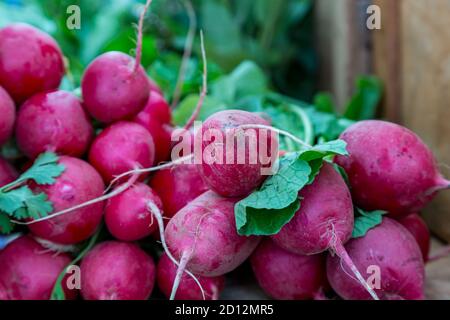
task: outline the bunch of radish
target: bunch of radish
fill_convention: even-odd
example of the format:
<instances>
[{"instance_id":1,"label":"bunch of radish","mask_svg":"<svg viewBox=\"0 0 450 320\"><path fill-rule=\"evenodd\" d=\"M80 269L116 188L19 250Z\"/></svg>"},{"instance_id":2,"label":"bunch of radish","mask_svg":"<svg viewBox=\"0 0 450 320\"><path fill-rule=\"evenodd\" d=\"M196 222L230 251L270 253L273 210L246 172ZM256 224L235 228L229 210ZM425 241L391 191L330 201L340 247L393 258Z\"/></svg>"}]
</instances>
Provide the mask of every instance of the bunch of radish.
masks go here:
<instances>
[{"instance_id":1,"label":"bunch of radish","mask_svg":"<svg viewBox=\"0 0 450 320\"><path fill-rule=\"evenodd\" d=\"M361 121L349 127L339 138L346 143L346 152L333 157L313 158L322 151L279 129L271 127L267 117L246 111L230 109L213 114L198 129L187 131L192 140L180 159L171 159L175 128L171 122L171 109L160 90L141 65L142 27L145 13L150 4L148 0L140 18L136 57L118 52L107 52L94 59L85 70L81 85L82 98L58 89L64 73L63 55L55 39L27 24L11 24L0 31L0 146L14 136L21 151L31 162L20 170L0 157L0 195L25 185L35 194L44 194L51 205L48 215L29 217L12 222L26 225L25 234L11 241L0 253L0 299L53 299L58 287L65 298L102 299L149 299L157 285L159 292L171 299L218 299L225 284L225 276L249 259L258 284L274 299L324 299L334 293L344 299L424 299L424 263L428 260L429 230L417 214L439 191L449 187L450 182L439 174L434 156L418 136L404 127L384 121ZM241 203L270 185L268 174L291 155L278 157L278 137L265 131L284 134L300 144L299 150L309 154L299 159L315 170L293 194L295 210L274 232L258 232L241 229L241 221L236 212ZM56 154L63 171L50 182L23 181L18 178L39 155L50 152ZM227 140L205 139L202 133L211 129L223 136L253 133L256 145L266 145L268 150L246 148L243 152ZM366 211L383 210L387 215L358 237L354 237L355 207ZM191 150L198 140L202 155L214 148L212 162L196 162ZM69 285L67 268L79 261L80 287ZM266 209L267 219L274 219L282 207L275 206ZM244 163L227 163L225 149ZM108 241L97 241L104 220ZM379 277L372 282L366 278L374 266ZM188 130L198 114L198 108L184 128ZM281 189L289 190L293 182L288 179ZM80 254L80 249L89 239L93 240ZM94 121L102 127L99 133L94 130ZM344 177L336 168L337 164L346 172ZM149 243L158 250L148 250Z\"/></svg>"}]
</instances>

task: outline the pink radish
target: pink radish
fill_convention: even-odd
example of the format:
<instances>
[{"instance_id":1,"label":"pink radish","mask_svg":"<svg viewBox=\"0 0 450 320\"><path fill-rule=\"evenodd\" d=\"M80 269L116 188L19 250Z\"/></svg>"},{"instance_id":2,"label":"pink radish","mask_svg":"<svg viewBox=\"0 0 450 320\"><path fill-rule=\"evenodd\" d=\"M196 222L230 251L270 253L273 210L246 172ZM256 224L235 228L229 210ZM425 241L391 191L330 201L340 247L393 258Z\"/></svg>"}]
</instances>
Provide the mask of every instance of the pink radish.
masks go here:
<instances>
[{"instance_id":1,"label":"pink radish","mask_svg":"<svg viewBox=\"0 0 450 320\"><path fill-rule=\"evenodd\" d=\"M381 224L369 230L365 236L351 240L345 245L350 257L354 262L357 268L374 276L373 283L374 289L381 299L392 300L403 299L407 300L424 299L424 265L420 249L412 235L400 224L394 220L385 217ZM347 267L342 265L338 257L329 256L327 262L327 274L331 285L338 295L345 299L371 299L368 294L352 277L351 272Z\"/></svg>"},{"instance_id":2,"label":"pink radish","mask_svg":"<svg viewBox=\"0 0 450 320\"><path fill-rule=\"evenodd\" d=\"M425 264L428 260L429 253L430 247L430 233L428 228L425 222L419 215L414 213L401 218L397 221L401 224L412 234L418 244L422 254Z\"/></svg>"},{"instance_id":3,"label":"pink radish","mask_svg":"<svg viewBox=\"0 0 450 320\"><path fill-rule=\"evenodd\" d=\"M0 86L0 112L1 116L0 121L0 146L4 144L11 136L13 132L13 129L15 121L15 106L13 101L7 92Z\"/></svg>"},{"instance_id":4,"label":"pink radish","mask_svg":"<svg viewBox=\"0 0 450 320\"><path fill-rule=\"evenodd\" d=\"M148 208L148 202L151 201L162 211L162 203L157 194L149 187L142 183L137 183L132 186L122 193L108 200L105 210L105 221L109 231L115 238L124 241L133 241L141 239L153 233L157 228L157 223Z\"/></svg>"},{"instance_id":5,"label":"pink radish","mask_svg":"<svg viewBox=\"0 0 450 320\"><path fill-rule=\"evenodd\" d=\"M262 172L263 168L270 168L272 161L272 148L276 150L273 154L275 156L278 152L276 147L278 143L276 137L265 129L243 129L238 127L245 125L268 125L268 122L256 114L239 110L226 110L211 115L203 124L201 128L196 134L196 142L200 141L202 148L202 162L199 166L199 171L210 189L223 196L228 197L234 197L245 196L259 186L266 177ZM252 138L249 134L249 138L245 144L245 149L238 150L238 143L230 144L235 141L237 136L245 137L245 133L250 133L250 131L257 133ZM227 155L233 155L232 163L227 163ZM238 157L243 156L243 163L238 163ZM257 147L255 155L251 147L251 145ZM266 153L261 150L261 145L266 146ZM227 142L227 137L231 137L236 136L233 140ZM256 159L255 163L250 162L254 155ZM267 158L267 163L263 163L263 158ZM263 130L266 134L263 139ZM210 158L209 164L206 157Z\"/></svg>"},{"instance_id":6,"label":"pink radish","mask_svg":"<svg viewBox=\"0 0 450 320\"><path fill-rule=\"evenodd\" d=\"M260 244L251 257L251 264L255 275L260 285L267 294L276 299L287 300L295 300L312 299L321 294L322 290L328 288L326 276L326 268L325 264L326 258L325 254L310 255L306 256L291 253L279 247L270 239L265 239Z\"/></svg>"},{"instance_id":7,"label":"pink radish","mask_svg":"<svg viewBox=\"0 0 450 320\"><path fill-rule=\"evenodd\" d=\"M169 258L165 253L160 258L160 259L157 265L157 271L156 275L157 283L159 288L168 299L169 299L177 271L177 267ZM175 297L176 300L203 300L203 295L198 285L192 278L187 275L183 275ZM204 291L205 297L208 300L217 300L221 291L223 290L225 281L225 276L208 277L198 276L197 278L201 285Z\"/></svg>"},{"instance_id":8,"label":"pink radish","mask_svg":"<svg viewBox=\"0 0 450 320\"><path fill-rule=\"evenodd\" d=\"M341 135L341 139L346 140L349 157L337 157L336 162L344 168L349 178L353 199L357 206L369 211L379 209L387 211L393 216L397 216L419 211L432 200L438 190L445 189L450 185L449 181L444 179L438 171L435 159L431 151L416 134L404 127L390 122L375 120L359 122L351 126Z\"/></svg>"},{"instance_id":9,"label":"pink radish","mask_svg":"<svg viewBox=\"0 0 450 320\"><path fill-rule=\"evenodd\" d=\"M122 121L111 125L100 133L93 142L89 153L89 161L99 172L102 176L105 182L110 182L115 176L138 167L150 167L154 164L155 150L153 139L149 132L141 125L131 122Z\"/></svg>"},{"instance_id":10,"label":"pink radish","mask_svg":"<svg viewBox=\"0 0 450 320\"><path fill-rule=\"evenodd\" d=\"M0 85L9 92L17 104L21 103L36 93L52 89L58 88L64 74L64 70L63 55L56 41L49 35L25 23L13 23L0 30Z\"/></svg>"},{"instance_id":11,"label":"pink radish","mask_svg":"<svg viewBox=\"0 0 450 320\"><path fill-rule=\"evenodd\" d=\"M160 170L150 179L150 185L159 195L163 203L165 216L171 218L181 209L190 202L203 193L207 191L207 187L198 172L195 164L181 164L171 168Z\"/></svg>"},{"instance_id":12,"label":"pink radish","mask_svg":"<svg viewBox=\"0 0 450 320\"><path fill-rule=\"evenodd\" d=\"M333 168L331 164L324 163L313 183L303 188L299 193L301 200L301 205L299 210L292 219L280 231L280 232L272 237L276 244L285 249L293 253L305 255L317 254L327 250L334 251L352 271L358 279L355 284L368 291L374 299L377 299L376 295L362 276L349 257L343 245L346 242L350 239L353 229L354 217L352 201L349 191L345 182L339 173Z\"/></svg>"},{"instance_id":13,"label":"pink radish","mask_svg":"<svg viewBox=\"0 0 450 320\"><path fill-rule=\"evenodd\" d=\"M4 158L0 157L0 187L12 182L18 178L18 173L12 165L7 161Z\"/></svg>"},{"instance_id":14,"label":"pink radish","mask_svg":"<svg viewBox=\"0 0 450 320\"><path fill-rule=\"evenodd\" d=\"M16 136L17 142L21 150L30 158L34 158L41 153L47 151L51 151L66 155L81 156L85 153L93 137L93 128L78 98L71 93L64 91L50 91L34 95L24 103L19 110L17 119L16 132Z\"/></svg>"},{"instance_id":15,"label":"pink radish","mask_svg":"<svg viewBox=\"0 0 450 320\"><path fill-rule=\"evenodd\" d=\"M154 286L155 278L155 265L153 259L135 244L115 241L108 241L99 244L92 249L83 259L81 263L81 293L84 299L89 300L147 300L151 294Z\"/></svg>"},{"instance_id":16,"label":"pink radish","mask_svg":"<svg viewBox=\"0 0 450 320\"><path fill-rule=\"evenodd\" d=\"M71 258L65 254L52 252L43 247L29 236L22 236L9 244L4 250L0 252L0 300L49 300L54 285L59 275L64 269L71 262ZM77 293L75 289L70 290L67 286L67 281L63 279L62 283L66 297L66 299L74 299Z\"/></svg>"},{"instance_id":17,"label":"pink radish","mask_svg":"<svg viewBox=\"0 0 450 320\"><path fill-rule=\"evenodd\" d=\"M98 197L102 195L104 190L104 184L100 176L95 169L86 162L79 159L61 155L59 163L65 166L65 171L58 177L53 185L32 185L34 192L44 192L48 197L49 201L53 203L54 212L59 211ZM92 205L79 209L67 214L54 217L47 220L29 224L30 231L35 235L43 239L59 244L74 244L87 239L95 232L101 221L103 213L104 203L97 203Z\"/></svg>"}]
</instances>

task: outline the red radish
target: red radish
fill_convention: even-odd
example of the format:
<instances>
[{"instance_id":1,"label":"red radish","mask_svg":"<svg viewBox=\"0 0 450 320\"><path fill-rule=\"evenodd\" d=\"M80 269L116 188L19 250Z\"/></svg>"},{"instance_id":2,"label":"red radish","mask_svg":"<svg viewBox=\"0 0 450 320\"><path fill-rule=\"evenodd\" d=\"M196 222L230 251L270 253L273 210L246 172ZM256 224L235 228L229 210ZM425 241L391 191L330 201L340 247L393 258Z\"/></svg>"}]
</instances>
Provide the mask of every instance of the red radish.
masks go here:
<instances>
[{"instance_id":1,"label":"red radish","mask_svg":"<svg viewBox=\"0 0 450 320\"><path fill-rule=\"evenodd\" d=\"M79 159L66 156L61 156L59 160L60 164L64 165L65 171L58 177L53 185L32 185L34 192L44 192L53 204L54 212L62 210L101 196L104 190L104 184L100 176L95 169L86 162ZM103 213L104 203L97 203L92 205L79 209L67 214L54 217L47 220L29 224L30 231L35 235L43 239L59 244L74 244L87 239L95 232L101 221Z\"/></svg>"},{"instance_id":2,"label":"red radish","mask_svg":"<svg viewBox=\"0 0 450 320\"><path fill-rule=\"evenodd\" d=\"M430 233L425 221L421 218L419 214L413 213L399 219L398 222L401 224L412 234L419 246L425 263L428 261L430 246Z\"/></svg>"},{"instance_id":3,"label":"red radish","mask_svg":"<svg viewBox=\"0 0 450 320\"><path fill-rule=\"evenodd\" d=\"M115 176L133 169L137 167L147 168L153 166L155 155L155 148L152 136L143 126L132 122L121 121L111 125L100 133L93 142L89 154L89 161L99 172L102 176L105 182L110 182Z\"/></svg>"},{"instance_id":4,"label":"red radish","mask_svg":"<svg viewBox=\"0 0 450 320\"><path fill-rule=\"evenodd\" d=\"M108 200L105 210L105 221L109 231L116 239L124 241L133 241L141 239L153 233L157 228L157 223L148 208L148 202L151 201L162 211L163 206L161 200L155 192L149 187L142 183L137 183L132 186L122 193Z\"/></svg>"},{"instance_id":5,"label":"red radish","mask_svg":"<svg viewBox=\"0 0 450 320\"><path fill-rule=\"evenodd\" d=\"M1 300L49 300L55 283L59 275L64 269L71 262L71 258L66 254L52 252L43 247L29 236L22 236L9 244L4 250L0 252L0 296ZM62 283L67 300L76 298L76 291L67 288L67 282L64 278Z\"/></svg>"},{"instance_id":6,"label":"red radish","mask_svg":"<svg viewBox=\"0 0 450 320\"><path fill-rule=\"evenodd\" d=\"M168 159L170 154L171 142L171 130L168 128L171 121L171 111L169 106L162 96L155 92L151 92L147 103L142 111L137 114L133 121L145 127L150 133L154 139L156 156L155 163L159 163Z\"/></svg>"},{"instance_id":7,"label":"red radish","mask_svg":"<svg viewBox=\"0 0 450 320\"><path fill-rule=\"evenodd\" d=\"M21 150L30 158L34 158L41 153L47 151L52 151L57 153L79 157L85 153L93 137L93 128L78 98L70 92L62 91L48 91L48 92L36 94L22 105L18 113L16 128L16 136L17 142Z\"/></svg>"},{"instance_id":8,"label":"red radish","mask_svg":"<svg viewBox=\"0 0 450 320\"><path fill-rule=\"evenodd\" d=\"M0 146L4 144L11 136L13 132L13 130L15 119L15 106L13 101L7 92L0 86L0 112L1 116L0 121Z\"/></svg>"},{"instance_id":9,"label":"red radish","mask_svg":"<svg viewBox=\"0 0 450 320\"><path fill-rule=\"evenodd\" d=\"M36 93L52 89L58 88L64 74L64 70L63 55L56 41L49 35L27 24L21 23L15 23L7 26L0 30L0 85L5 88L18 105Z\"/></svg>"},{"instance_id":10,"label":"red radish","mask_svg":"<svg viewBox=\"0 0 450 320\"><path fill-rule=\"evenodd\" d=\"M156 275L157 283L159 288L168 299L169 299L177 271L177 267L169 258L165 253L160 258L160 259L157 265L157 271ZM203 300L203 296L200 288L196 282L192 278L185 274L183 274L175 297L176 300ZM221 291L223 290L225 282L225 276L208 277L198 276L197 278L201 285L204 291L205 297L208 300L217 300Z\"/></svg>"},{"instance_id":11,"label":"red radish","mask_svg":"<svg viewBox=\"0 0 450 320\"><path fill-rule=\"evenodd\" d=\"M133 117L143 109L149 97L149 82L144 69L139 65L138 69L133 68L136 63L135 59L126 54L119 52L107 52L97 57L87 68L83 76L81 85L83 98L86 108L91 115L96 119L102 122L108 123Z\"/></svg>"},{"instance_id":12,"label":"red radish","mask_svg":"<svg viewBox=\"0 0 450 320\"><path fill-rule=\"evenodd\" d=\"M348 265L357 278L356 284L367 290L374 299L378 299L349 257L343 245L350 239L352 233L354 221L354 216L352 200L347 185L339 173L333 168L331 164L324 163L318 174L312 184L308 185L299 192L299 197L302 199L300 209L291 220L280 231L280 232L272 237L276 244L285 249L293 253L305 255L317 254L326 250L330 250L338 255L346 265Z\"/></svg>"},{"instance_id":13,"label":"red radish","mask_svg":"<svg viewBox=\"0 0 450 320\"><path fill-rule=\"evenodd\" d=\"M99 244L92 249L83 259L81 263L81 293L84 299L89 300L147 300L151 294L154 286L155 278L155 265L153 259L135 244L115 241L107 241Z\"/></svg>"},{"instance_id":14,"label":"red radish","mask_svg":"<svg viewBox=\"0 0 450 320\"><path fill-rule=\"evenodd\" d=\"M374 228L369 230L365 236L351 240L345 245L350 257L354 261L357 268L375 277L373 283L374 289L381 299L392 300L404 299L409 300L424 299L424 265L420 249L412 235L400 224L394 220L385 217L382 223ZM369 295L352 277L348 268L342 265L338 257L329 256L327 262L327 274L331 285L338 295L345 299L370 299Z\"/></svg>"},{"instance_id":15,"label":"red radish","mask_svg":"<svg viewBox=\"0 0 450 320\"><path fill-rule=\"evenodd\" d=\"M165 217L172 217L182 208L201 194L208 190L208 189L198 172L195 164L180 164L171 168L160 170L150 179L150 186L157 192L161 199L163 204Z\"/></svg>"},{"instance_id":16,"label":"red radish","mask_svg":"<svg viewBox=\"0 0 450 320\"><path fill-rule=\"evenodd\" d=\"M7 161L0 156L0 187L12 182L18 178L18 173L12 165Z\"/></svg>"},{"instance_id":17,"label":"red radish","mask_svg":"<svg viewBox=\"0 0 450 320\"><path fill-rule=\"evenodd\" d=\"M450 182L444 179L438 171L435 159L431 151L416 134L406 128L390 122L375 120L357 122L347 129L340 137L347 142L347 149L350 155L349 157L337 157L336 162L344 168L349 178L353 199L358 206L366 210L372 210L379 209L387 211L393 216L398 216L419 211L433 198L438 190L448 188Z\"/></svg>"},{"instance_id":18,"label":"red radish","mask_svg":"<svg viewBox=\"0 0 450 320\"><path fill-rule=\"evenodd\" d=\"M151 92L155 92L161 95L163 95L163 93L161 89L158 85L153 79L149 77L148 80L149 80L149 84L150 90Z\"/></svg>"},{"instance_id":19,"label":"red radish","mask_svg":"<svg viewBox=\"0 0 450 320\"><path fill-rule=\"evenodd\" d=\"M188 270L198 275L211 277L225 274L233 270L246 260L256 247L261 238L253 236L248 237L237 234L234 216L234 205L240 199L232 198L223 198L211 191L207 191L180 210L169 222L165 230L165 238L170 251L179 262L181 258L180 264L186 266ZM180 267L181 273L184 267Z\"/></svg>"},{"instance_id":20,"label":"red radish","mask_svg":"<svg viewBox=\"0 0 450 320\"><path fill-rule=\"evenodd\" d=\"M266 129L245 129L237 128L243 125L268 125L268 122L256 114L239 110L226 110L211 115L203 124L200 130L196 133L195 142L200 141L202 148L202 162L199 166L199 171L211 190L225 197L238 197L247 195L261 184L266 177L262 172L264 168L270 168L273 156L277 155L279 151L271 152L278 143L274 135ZM240 143L244 148L239 149L238 137L245 138L245 134L255 132L254 136L249 135L244 144ZM260 149L263 144L266 148L265 152ZM239 163L239 157L243 157L243 162ZM267 158L267 163L262 159ZM251 158L255 159L253 164Z\"/></svg>"},{"instance_id":21,"label":"red radish","mask_svg":"<svg viewBox=\"0 0 450 320\"><path fill-rule=\"evenodd\" d=\"M312 255L302 255L294 254L283 249L278 246L268 238L262 241L250 258L252 267L259 284L267 294L276 299L285 300L293 300L314 299L324 288L328 288L326 273L326 257L324 254Z\"/></svg>"}]
</instances>

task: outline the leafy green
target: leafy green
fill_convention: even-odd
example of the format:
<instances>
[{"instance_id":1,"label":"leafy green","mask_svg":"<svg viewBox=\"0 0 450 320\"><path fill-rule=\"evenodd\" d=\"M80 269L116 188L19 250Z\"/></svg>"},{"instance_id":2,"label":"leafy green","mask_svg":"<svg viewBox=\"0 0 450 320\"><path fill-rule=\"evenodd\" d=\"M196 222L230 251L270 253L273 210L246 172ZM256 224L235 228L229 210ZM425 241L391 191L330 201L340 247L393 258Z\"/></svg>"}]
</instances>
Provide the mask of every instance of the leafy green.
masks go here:
<instances>
[{"instance_id":1,"label":"leafy green","mask_svg":"<svg viewBox=\"0 0 450 320\"><path fill-rule=\"evenodd\" d=\"M362 237L371 229L375 227L380 224L381 224L382 220L382 216L388 212L379 210L368 212L358 208L355 208L355 217L354 228L352 232L352 238Z\"/></svg>"},{"instance_id":2,"label":"leafy green","mask_svg":"<svg viewBox=\"0 0 450 320\"><path fill-rule=\"evenodd\" d=\"M322 165L324 158L338 154L343 155L347 155L346 146L345 142L341 140L328 142L304 149L300 151L288 154L279 160L278 171L273 175L267 178L260 188L235 205L235 217L237 229L240 235L270 235L278 233L281 228L292 218L301 205L298 193L304 186L313 182L314 178L318 173Z\"/></svg>"},{"instance_id":3,"label":"leafy green","mask_svg":"<svg viewBox=\"0 0 450 320\"><path fill-rule=\"evenodd\" d=\"M332 97L329 93L319 93L315 95L314 100L314 105L317 111L328 113L334 113L336 109L333 102Z\"/></svg>"},{"instance_id":4,"label":"leafy green","mask_svg":"<svg viewBox=\"0 0 450 320\"><path fill-rule=\"evenodd\" d=\"M14 228L14 224L12 223L7 215L3 213L0 213L0 234L8 234L12 232Z\"/></svg>"},{"instance_id":5,"label":"leafy green","mask_svg":"<svg viewBox=\"0 0 450 320\"><path fill-rule=\"evenodd\" d=\"M381 82L378 78L370 76L365 76L357 79L356 85L357 89L356 93L353 96L347 106L345 111L344 116L345 117L352 120L363 120L370 119L375 117L376 108L381 98L382 94L382 86Z\"/></svg>"},{"instance_id":6,"label":"leafy green","mask_svg":"<svg viewBox=\"0 0 450 320\"><path fill-rule=\"evenodd\" d=\"M84 248L73 261L70 262L59 275L56 281L51 294L51 300L65 300L65 295L63 287L62 282L67 273L67 269L71 266L77 263L88 253L95 244L101 231L102 227L101 225L95 234L91 237L89 241Z\"/></svg>"},{"instance_id":7,"label":"leafy green","mask_svg":"<svg viewBox=\"0 0 450 320\"><path fill-rule=\"evenodd\" d=\"M36 219L47 215L53 211L53 206L45 193L34 194L28 186L23 184L31 180L40 185L47 185L55 183L55 178L61 175L66 168L58 162L59 158L56 154L47 152L38 156L32 166L15 181L0 188L0 212L4 213L16 219L27 219L32 218Z\"/></svg>"}]
</instances>

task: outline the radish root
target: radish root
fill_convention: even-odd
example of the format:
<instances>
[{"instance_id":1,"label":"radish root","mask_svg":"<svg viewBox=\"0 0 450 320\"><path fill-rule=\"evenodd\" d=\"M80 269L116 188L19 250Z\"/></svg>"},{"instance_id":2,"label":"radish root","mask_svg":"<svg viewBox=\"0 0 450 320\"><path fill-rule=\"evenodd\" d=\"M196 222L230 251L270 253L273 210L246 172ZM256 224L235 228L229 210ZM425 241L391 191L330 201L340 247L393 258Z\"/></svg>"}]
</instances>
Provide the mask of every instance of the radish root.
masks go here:
<instances>
[{"instance_id":1,"label":"radish root","mask_svg":"<svg viewBox=\"0 0 450 320\"><path fill-rule=\"evenodd\" d=\"M160 234L161 243L165 252L171 261L180 268L181 263L176 260L171 253L169 249L165 240L164 230L164 226L163 217L159 208L151 201L150 200L147 204L148 208L150 211L155 217L158 223L159 230ZM204 301L205 299L206 301L205 292L202 286L196 276L189 271L188 270L184 270L196 283L200 289Z\"/></svg>"},{"instance_id":2,"label":"radish root","mask_svg":"<svg viewBox=\"0 0 450 320\"><path fill-rule=\"evenodd\" d=\"M140 15L138 27L137 43L136 48L136 55L135 59L134 72L137 72L141 64L142 50L143 29L144 19L147 12L151 4L152 0L147 0L142 11Z\"/></svg>"},{"instance_id":3,"label":"radish root","mask_svg":"<svg viewBox=\"0 0 450 320\"><path fill-rule=\"evenodd\" d=\"M450 245L447 245L447 246L440 248L437 252L432 255L430 255L427 262L434 262L438 260L446 257L450 255Z\"/></svg>"},{"instance_id":4,"label":"radish root","mask_svg":"<svg viewBox=\"0 0 450 320\"><path fill-rule=\"evenodd\" d=\"M310 148L312 146L288 132L271 126L266 125L250 124L248 125L241 125L237 128L246 129L264 129L269 130L288 137L300 145L304 147Z\"/></svg>"},{"instance_id":5,"label":"radish root","mask_svg":"<svg viewBox=\"0 0 450 320\"><path fill-rule=\"evenodd\" d=\"M201 48L203 64L203 78L202 76L203 82L202 87L199 99L196 108L195 108L193 113L188 121L184 127L185 130L187 130L193 125L199 114L205 98L207 94L207 61L205 49L204 44L203 31L201 30L200 32Z\"/></svg>"}]
</instances>

